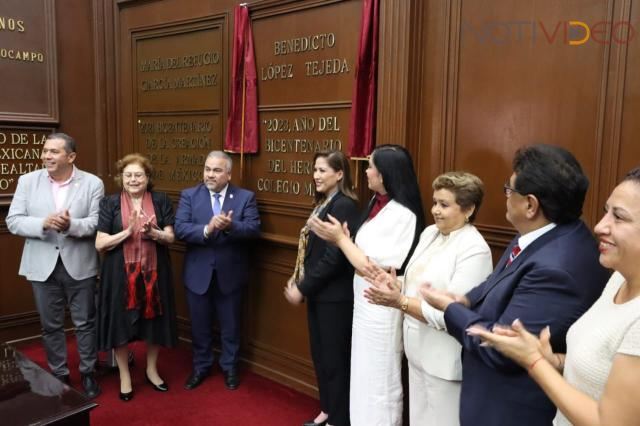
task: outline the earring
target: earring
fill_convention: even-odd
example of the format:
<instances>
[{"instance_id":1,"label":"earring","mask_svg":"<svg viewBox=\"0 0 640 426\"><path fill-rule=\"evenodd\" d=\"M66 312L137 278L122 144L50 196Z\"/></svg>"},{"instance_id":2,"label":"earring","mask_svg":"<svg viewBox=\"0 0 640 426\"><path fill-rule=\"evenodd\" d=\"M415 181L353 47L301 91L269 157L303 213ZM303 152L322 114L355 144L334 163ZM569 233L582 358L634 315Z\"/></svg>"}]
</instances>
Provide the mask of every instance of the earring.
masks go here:
<instances>
[{"instance_id":1,"label":"earring","mask_svg":"<svg viewBox=\"0 0 640 426\"><path fill-rule=\"evenodd\" d=\"M469 223L469 217L465 217L465 224Z\"/></svg>"}]
</instances>

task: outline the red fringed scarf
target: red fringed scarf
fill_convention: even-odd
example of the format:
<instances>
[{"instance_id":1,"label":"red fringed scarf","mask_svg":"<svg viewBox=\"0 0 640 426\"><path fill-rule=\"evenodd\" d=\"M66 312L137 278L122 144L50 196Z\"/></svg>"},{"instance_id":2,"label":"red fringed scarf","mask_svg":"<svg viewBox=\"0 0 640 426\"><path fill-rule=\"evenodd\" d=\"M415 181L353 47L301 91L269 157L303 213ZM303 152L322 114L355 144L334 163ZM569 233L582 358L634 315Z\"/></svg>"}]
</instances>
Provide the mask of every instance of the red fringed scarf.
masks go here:
<instances>
[{"instance_id":1,"label":"red fringed scarf","mask_svg":"<svg viewBox=\"0 0 640 426\"><path fill-rule=\"evenodd\" d=\"M157 225L151 194L145 191L142 201L142 211L138 213L139 219L133 233L123 244L125 271L127 279L127 291L126 310L139 309L139 302L137 298L137 284L139 277L143 279L145 297L144 318L149 319L162 314L162 310L157 285L157 257L155 241L142 237L141 229L144 222L151 218L154 225ZM123 190L120 199L123 230L128 227L130 214L133 208L129 195Z\"/></svg>"}]
</instances>

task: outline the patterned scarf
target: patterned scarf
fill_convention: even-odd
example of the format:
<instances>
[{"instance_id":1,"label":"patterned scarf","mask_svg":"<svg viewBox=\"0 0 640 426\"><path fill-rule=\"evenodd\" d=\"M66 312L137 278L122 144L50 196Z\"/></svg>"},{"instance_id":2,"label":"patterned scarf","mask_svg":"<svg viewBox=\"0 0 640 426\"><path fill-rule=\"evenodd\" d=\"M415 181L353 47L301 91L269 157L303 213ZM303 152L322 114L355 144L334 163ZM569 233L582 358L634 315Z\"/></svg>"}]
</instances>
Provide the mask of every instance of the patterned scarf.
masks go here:
<instances>
[{"instance_id":1,"label":"patterned scarf","mask_svg":"<svg viewBox=\"0 0 640 426\"><path fill-rule=\"evenodd\" d=\"M308 245L309 229L308 222L305 223L300 232L297 256L294 271L290 281L294 285L298 285L304 279L304 261L306 253L307 243ZM316 206L309 217L311 218L315 216L326 207L337 192L337 190L334 194L326 198L321 204Z\"/></svg>"},{"instance_id":2,"label":"patterned scarf","mask_svg":"<svg viewBox=\"0 0 640 426\"><path fill-rule=\"evenodd\" d=\"M155 241L142 237L141 229L142 223L153 217L152 223L157 226L152 198L150 192L145 192L142 199L142 210L139 214L139 219L131 236L124 241L123 245L125 269L127 280L127 289L126 310L139 309L140 304L137 298L137 284L140 277L144 286L145 301L144 318L149 319L162 314L162 310L157 285L157 257ZM131 199L126 192L122 191L120 199L123 230L128 228L130 214L134 210Z\"/></svg>"}]
</instances>

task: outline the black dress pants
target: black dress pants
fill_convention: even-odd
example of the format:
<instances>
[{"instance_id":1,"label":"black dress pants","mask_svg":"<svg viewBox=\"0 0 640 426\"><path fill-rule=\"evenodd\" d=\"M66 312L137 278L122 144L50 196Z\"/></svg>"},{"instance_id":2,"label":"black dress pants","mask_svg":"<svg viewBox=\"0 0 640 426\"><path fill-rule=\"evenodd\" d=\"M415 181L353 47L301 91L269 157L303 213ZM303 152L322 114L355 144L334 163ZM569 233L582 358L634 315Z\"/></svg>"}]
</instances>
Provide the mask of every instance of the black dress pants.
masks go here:
<instances>
[{"instance_id":1,"label":"black dress pants","mask_svg":"<svg viewBox=\"0 0 640 426\"><path fill-rule=\"evenodd\" d=\"M349 396L351 349L351 341L353 310L353 302L322 302L308 301L308 321L311 351L318 383L321 407L322 411L329 414L328 423L334 426L342 426L349 425Z\"/></svg>"}]
</instances>

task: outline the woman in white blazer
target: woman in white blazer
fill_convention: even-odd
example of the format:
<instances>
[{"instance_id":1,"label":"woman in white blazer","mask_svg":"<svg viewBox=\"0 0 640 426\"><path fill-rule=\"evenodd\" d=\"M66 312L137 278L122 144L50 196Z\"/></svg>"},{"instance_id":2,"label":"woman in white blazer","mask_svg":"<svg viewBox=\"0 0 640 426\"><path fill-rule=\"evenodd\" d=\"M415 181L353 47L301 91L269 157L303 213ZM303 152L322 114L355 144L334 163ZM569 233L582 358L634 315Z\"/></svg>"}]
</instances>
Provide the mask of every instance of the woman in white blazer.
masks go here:
<instances>
[{"instance_id":1,"label":"woman in white blazer","mask_svg":"<svg viewBox=\"0 0 640 426\"><path fill-rule=\"evenodd\" d=\"M365 289L370 286L361 275L366 265L375 264L382 268L404 268L418 242L420 233L424 226L424 213L416 177L410 156L405 148L395 145L382 145L377 147L371 155L366 173L369 187L375 193L363 222L352 241L336 219L328 215L329 223L316 218L310 219L309 223L315 234L322 238L336 243L356 270L353 281L354 297L351 362L350 399L350 420L352 426L399 426L402 422L403 391L401 377L402 343L402 314L395 309L369 304L364 297Z\"/></svg>"},{"instance_id":2,"label":"woman in white blazer","mask_svg":"<svg viewBox=\"0 0 640 426\"><path fill-rule=\"evenodd\" d=\"M439 176L433 182L433 205L431 210L435 223L423 231L418 244L402 276L396 279L393 273L388 273L379 268L370 267L367 275L374 277L371 287L365 291L365 298L371 303L392 307L404 313L403 330L403 341L409 367L410 425L458 425L461 382L462 377L461 358L461 345L446 332L443 312L430 307L419 295L420 286L425 284L457 294L464 294L482 282L492 272L492 261L490 248L476 228L471 224L476 216L483 197L483 184L479 178L469 173L461 172L450 172Z\"/></svg>"}]
</instances>

